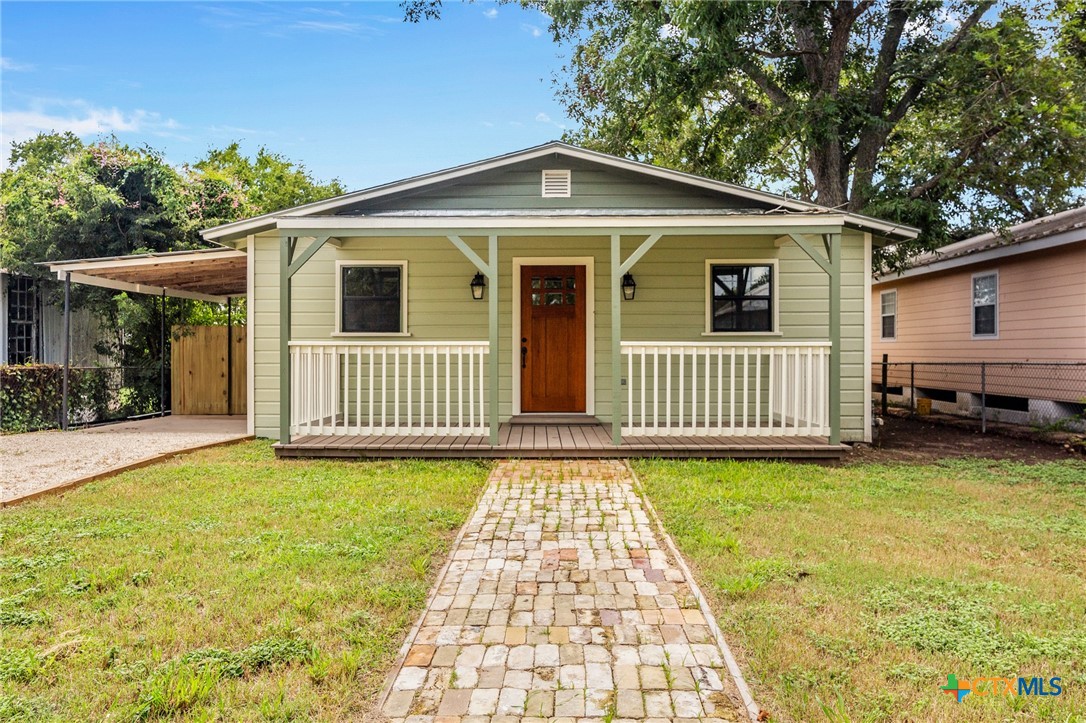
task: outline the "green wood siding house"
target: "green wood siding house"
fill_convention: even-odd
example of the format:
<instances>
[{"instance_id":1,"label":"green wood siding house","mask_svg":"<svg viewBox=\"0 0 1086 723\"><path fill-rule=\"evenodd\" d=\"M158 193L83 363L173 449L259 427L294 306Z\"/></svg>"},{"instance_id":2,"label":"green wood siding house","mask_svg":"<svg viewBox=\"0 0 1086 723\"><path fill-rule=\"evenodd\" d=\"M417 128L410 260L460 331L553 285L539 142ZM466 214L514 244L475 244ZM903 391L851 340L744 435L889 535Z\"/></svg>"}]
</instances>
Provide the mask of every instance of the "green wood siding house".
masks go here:
<instances>
[{"instance_id":1,"label":"green wood siding house","mask_svg":"<svg viewBox=\"0 0 1086 723\"><path fill-rule=\"evenodd\" d=\"M825 448L869 435L869 273L872 244L915 237L914 229L557 143L550 144L207 230L205 239L244 250L248 256L250 423L257 435L279 439L282 454L464 453L491 454L673 450Z\"/></svg>"}]
</instances>

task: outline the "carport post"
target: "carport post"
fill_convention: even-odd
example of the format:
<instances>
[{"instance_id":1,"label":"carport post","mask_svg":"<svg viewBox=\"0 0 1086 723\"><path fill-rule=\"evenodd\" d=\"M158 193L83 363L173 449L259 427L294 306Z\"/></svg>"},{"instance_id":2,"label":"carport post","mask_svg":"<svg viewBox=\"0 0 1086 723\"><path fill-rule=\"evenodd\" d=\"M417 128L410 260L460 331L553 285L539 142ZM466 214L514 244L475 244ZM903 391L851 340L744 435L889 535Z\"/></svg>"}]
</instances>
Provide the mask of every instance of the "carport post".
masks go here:
<instances>
[{"instance_id":1,"label":"carport post","mask_svg":"<svg viewBox=\"0 0 1086 723\"><path fill-rule=\"evenodd\" d=\"M166 292L164 288L161 293L160 316L160 416L164 416L165 388L165 375L164 371L165 359L165 341L166 335L165 331L166 317Z\"/></svg>"},{"instance_id":2,"label":"carport post","mask_svg":"<svg viewBox=\"0 0 1086 723\"><path fill-rule=\"evenodd\" d=\"M227 387L227 407L226 414L231 416L232 412L233 391L232 388L233 374L232 322L232 299L228 296L226 300L227 308Z\"/></svg>"},{"instance_id":3,"label":"carport post","mask_svg":"<svg viewBox=\"0 0 1086 723\"><path fill-rule=\"evenodd\" d=\"M68 428L69 386L70 358L70 295L71 273L66 271L64 288L65 292L64 297L64 360L62 390L62 412L61 427L66 432Z\"/></svg>"}]
</instances>

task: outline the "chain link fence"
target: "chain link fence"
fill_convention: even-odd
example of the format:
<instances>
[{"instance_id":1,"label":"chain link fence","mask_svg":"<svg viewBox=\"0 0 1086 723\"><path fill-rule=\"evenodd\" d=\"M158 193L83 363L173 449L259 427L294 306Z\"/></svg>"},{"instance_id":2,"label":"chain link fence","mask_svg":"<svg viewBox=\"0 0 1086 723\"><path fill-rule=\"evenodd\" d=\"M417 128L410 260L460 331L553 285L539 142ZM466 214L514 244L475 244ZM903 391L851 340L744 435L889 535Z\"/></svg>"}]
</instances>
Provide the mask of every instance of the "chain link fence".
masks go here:
<instances>
[{"instance_id":1,"label":"chain link fence","mask_svg":"<svg viewBox=\"0 0 1086 723\"><path fill-rule=\"evenodd\" d=\"M907 407L912 413L926 414L932 411L978 418L983 433L991 421L1073 431L1086 431L1086 362L1010 362L998 361L942 362L891 362L885 359L872 363L872 390L884 416L890 404Z\"/></svg>"}]
</instances>

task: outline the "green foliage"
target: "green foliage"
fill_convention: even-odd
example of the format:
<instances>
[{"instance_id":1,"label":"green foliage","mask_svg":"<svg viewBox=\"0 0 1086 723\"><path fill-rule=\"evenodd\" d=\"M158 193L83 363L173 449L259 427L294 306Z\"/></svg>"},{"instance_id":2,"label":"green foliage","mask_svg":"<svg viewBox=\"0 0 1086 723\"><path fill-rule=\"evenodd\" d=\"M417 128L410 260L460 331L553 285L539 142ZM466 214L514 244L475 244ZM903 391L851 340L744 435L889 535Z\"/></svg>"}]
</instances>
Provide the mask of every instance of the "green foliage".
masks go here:
<instances>
[{"instance_id":1,"label":"green foliage","mask_svg":"<svg viewBox=\"0 0 1086 723\"><path fill-rule=\"evenodd\" d=\"M1059 211L1076 203L1086 176L1086 28L1086 4L1079 0L1049 2L966 0L950 2L794 2L790 0L747 2L521 0L521 4L547 13L554 38L571 49L557 95L580 128L566 135L569 140L598 149L741 184L764 187L823 204L919 226L923 233L918 244L894 247L876 257L876 264L898 265L917 250L949 242L949 235L966 235ZM438 0L410 0L403 4L408 21L440 17Z\"/></svg>"},{"instance_id":2,"label":"green foliage","mask_svg":"<svg viewBox=\"0 0 1086 723\"><path fill-rule=\"evenodd\" d=\"M103 368L71 368L69 374L69 422L73 424L118 418L151 412L157 407L159 377L157 367L149 370L132 369L118 370ZM18 433L58 427L62 416L63 367L57 365L27 364L0 366L0 433Z\"/></svg>"},{"instance_id":3,"label":"green foliage","mask_svg":"<svg viewBox=\"0 0 1086 723\"><path fill-rule=\"evenodd\" d=\"M221 222L284 209L343 194L345 190L337 179L324 184L315 180L303 165L292 162L264 147L259 149L255 158L251 159L240 152L239 144L234 142L222 150L210 150L206 158L194 164L193 178L204 189L222 187L222 192L212 200L225 201L229 198L229 210L222 208L216 209ZM206 205L201 211L201 218L212 218Z\"/></svg>"},{"instance_id":4,"label":"green foliage","mask_svg":"<svg viewBox=\"0 0 1086 723\"><path fill-rule=\"evenodd\" d=\"M61 403L60 398L62 368L55 365L0 366L0 432L24 432L56 427L59 423Z\"/></svg>"},{"instance_id":5,"label":"green foliage","mask_svg":"<svg viewBox=\"0 0 1086 723\"><path fill-rule=\"evenodd\" d=\"M112 137L87 145L70 133L52 133L12 145L9 167L0 174L0 266L36 279L52 301L59 299L60 288L40 262L203 248L200 229L254 215L320 199L344 192L338 181L316 182L304 167L262 148L252 160L241 154L237 144L209 152L207 158L179 169L168 164L161 153L149 147L133 148ZM98 352L109 356L115 365L145 370L157 364L164 350L160 348L161 300L143 295L132 296L75 284L72 288L73 306L92 309L105 329L117 330L102 341ZM203 302L173 299L167 303L166 326L226 322L225 310ZM157 407L157 379L132 386L125 403L135 408ZM244 322L245 306L236 307L235 321Z\"/></svg>"}]
</instances>

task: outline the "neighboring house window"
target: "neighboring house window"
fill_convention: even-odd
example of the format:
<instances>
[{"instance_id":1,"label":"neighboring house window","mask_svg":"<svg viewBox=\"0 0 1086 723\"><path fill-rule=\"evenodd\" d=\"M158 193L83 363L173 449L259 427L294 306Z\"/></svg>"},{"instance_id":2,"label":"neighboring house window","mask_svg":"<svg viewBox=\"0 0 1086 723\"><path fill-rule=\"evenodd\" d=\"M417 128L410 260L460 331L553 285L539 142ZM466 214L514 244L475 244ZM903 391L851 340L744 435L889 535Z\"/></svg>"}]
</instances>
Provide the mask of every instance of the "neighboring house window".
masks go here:
<instances>
[{"instance_id":1,"label":"neighboring house window","mask_svg":"<svg viewBox=\"0 0 1086 723\"><path fill-rule=\"evenodd\" d=\"M352 263L339 265L339 331L343 333L356 333L391 334L404 333L406 326L406 263Z\"/></svg>"},{"instance_id":2,"label":"neighboring house window","mask_svg":"<svg viewBox=\"0 0 1086 723\"><path fill-rule=\"evenodd\" d=\"M23 276L8 275L8 304L7 312L8 353L7 364L21 364L33 361L38 356L36 347L38 322L38 298L32 279Z\"/></svg>"},{"instance_id":3,"label":"neighboring house window","mask_svg":"<svg viewBox=\"0 0 1086 723\"><path fill-rule=\"evenodd\" d=\"M997 336L998 322L997 316L998 302L998 275L995 271L990 273L977 274L972 277L972 292L973 336Z\"/></svg>"},{"instance_id":4,"label":"neighboring house window","mask_svg":"<svg viewBox=\"0 0 1086 723\"><path fill-rule=\"evenodd\" d=\"M770 264L739 265L735 264L711 264L709 276L710 294L710 317L709 332L773 332L774 266Z\"/></svg>"},{"instance_id":5,"label":"neighboring house window","mask_svg":"<svg viewBox=\"0 0 1086 723\"><path fill-rule=\"evenodd\" d=\"M882 292L881 297L881 338L885 340L892 340L896 338L896 333L897 291L890 291Z\"/></svg>"}]
</instances>

